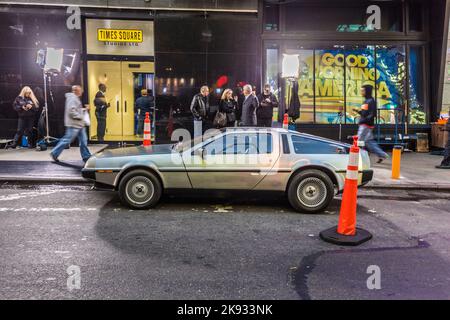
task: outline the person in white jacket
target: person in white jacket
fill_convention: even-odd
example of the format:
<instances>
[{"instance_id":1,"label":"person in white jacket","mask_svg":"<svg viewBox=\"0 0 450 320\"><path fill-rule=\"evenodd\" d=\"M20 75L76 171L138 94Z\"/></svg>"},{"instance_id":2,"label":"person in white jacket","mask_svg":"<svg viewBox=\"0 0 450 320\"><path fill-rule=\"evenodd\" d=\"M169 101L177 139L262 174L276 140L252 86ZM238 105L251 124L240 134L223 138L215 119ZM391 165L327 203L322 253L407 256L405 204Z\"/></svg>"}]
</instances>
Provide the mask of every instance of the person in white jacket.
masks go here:
<instances>
[{"instance_id":1,"label":"person in white jacket","mask_svg":"<svg viewBox=\"0 0 450 320\"><path fill-rule=\"evenodd\" d=\"M83 91L82 86L76 85L72 87L72 92L66 94L64 123L66 128L65 135L61 138L56 146L50 154L52 158L55 162L59 162L58 158L64 149L69 145L77 138L78 138L82 160L85 162L92 156L87 146L87 136L85 126L89 124L86 123L86 117L85 113L89 110L89 106L83 107L80 97L82 96Z\"/></svg>"}]
</instances>

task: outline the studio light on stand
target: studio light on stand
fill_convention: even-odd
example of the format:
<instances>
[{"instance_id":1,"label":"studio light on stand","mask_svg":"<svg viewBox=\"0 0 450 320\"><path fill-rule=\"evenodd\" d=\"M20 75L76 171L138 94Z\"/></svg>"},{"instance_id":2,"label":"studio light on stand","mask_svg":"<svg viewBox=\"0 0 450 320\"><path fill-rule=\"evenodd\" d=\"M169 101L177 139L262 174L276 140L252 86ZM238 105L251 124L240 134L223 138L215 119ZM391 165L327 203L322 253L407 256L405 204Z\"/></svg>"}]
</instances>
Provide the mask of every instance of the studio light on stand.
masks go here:
<instances>
[{"instance_id":1,"label":"studio light on stand","mask_svg":"<svg viewBox=\"0 0 450 320\"><path fill-rule=\"evenodd\" d=\"M287 94L287 108L285 108L285 113L287 112L291 104L291 95L290 91L292 91L293 83L298 80L300 63L299 62L299 54L283 54L282 65L282 73L281 77L285 79Z\"/></svg>"},{"instance_id":2,"label":"studio light on stand","mask_svg":"<svg viewBox=\"0 0 450 320\"><path fill-rule=\"evenodd\" d=\"M52 76L58 75L61 71L63 65L64 53L64 49L45 48L47 49L42 49L37 52L37 57L36 62L43 71L44 91L44 103L43 112L45 117L46 133L45 137L41 141L48 145L53 143L59 139L50 136L49 131L49 123L48 100L48 95L47 91L48 83L51 89L51 82Z\"/></svg>"}]
</instances>

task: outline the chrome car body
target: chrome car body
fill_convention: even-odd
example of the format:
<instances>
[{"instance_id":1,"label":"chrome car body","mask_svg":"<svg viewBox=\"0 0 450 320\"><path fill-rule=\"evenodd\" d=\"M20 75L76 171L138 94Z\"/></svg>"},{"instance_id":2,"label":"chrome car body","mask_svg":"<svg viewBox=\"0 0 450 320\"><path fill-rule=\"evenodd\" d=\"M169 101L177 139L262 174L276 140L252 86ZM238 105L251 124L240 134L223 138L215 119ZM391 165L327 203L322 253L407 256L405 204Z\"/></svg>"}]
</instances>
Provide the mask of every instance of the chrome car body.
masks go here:
<instances>
[{"instance_id":1,"label":"chrome car body","mask_svg":"<svg viewBox=\"0 0 450 320\"><path fill-rule=\"evenodd\" d=\"M141 146L101 151L89 159L82 171L83 176L96 182L97 186L117 190L121 180L129 171L140 169L147 170L158 177L163 189L207 189L273 191L286 191L290 180L296 173L308 169L314 169L324 172L333 182L335 194L343 190L350 145L319 137L279 128L226 128L211 136L179 144L155 145L148 147ZM359 185L367 183L372 179L373 172L370 168L370 160L366 151L361 149L359 167Z\"/></svg>"}]
</instances>

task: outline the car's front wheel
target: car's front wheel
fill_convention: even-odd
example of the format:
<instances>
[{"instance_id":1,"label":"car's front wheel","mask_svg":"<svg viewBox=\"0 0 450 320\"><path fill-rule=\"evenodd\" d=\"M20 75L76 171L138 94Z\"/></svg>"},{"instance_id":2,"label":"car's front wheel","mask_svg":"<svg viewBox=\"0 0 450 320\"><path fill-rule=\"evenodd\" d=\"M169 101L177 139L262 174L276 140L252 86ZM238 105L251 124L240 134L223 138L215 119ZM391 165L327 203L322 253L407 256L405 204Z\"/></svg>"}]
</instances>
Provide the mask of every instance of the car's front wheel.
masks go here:
<instances>
[{"instance_id":1,"label":"car's front wheel","mask_svg":"<svg viewBox=\"0 0 450 320\"><path fill-rule=\"evenodd\" d=\"M153 173L143 170L135 170L126 174L121 180L119 186L119 196L122 203L127 206L133 209L148 209L154 207L158 202L162 194L162 186L158 178Z\"/></svg>"},{"instance_id":2,"label":"car's front wheel","mask_svg":"<svg viewBox=\"0 0 450 320\"><path fill-rule=\"evenodd\" d=\"M308 213L317 213L323 211L331 202L334 196L334 184L327 174L319 170L310 169L308 170L302 171L295 175L290 182L287 192L288 199L292 207L299 212Z\"/></svg>"}]
</instances>

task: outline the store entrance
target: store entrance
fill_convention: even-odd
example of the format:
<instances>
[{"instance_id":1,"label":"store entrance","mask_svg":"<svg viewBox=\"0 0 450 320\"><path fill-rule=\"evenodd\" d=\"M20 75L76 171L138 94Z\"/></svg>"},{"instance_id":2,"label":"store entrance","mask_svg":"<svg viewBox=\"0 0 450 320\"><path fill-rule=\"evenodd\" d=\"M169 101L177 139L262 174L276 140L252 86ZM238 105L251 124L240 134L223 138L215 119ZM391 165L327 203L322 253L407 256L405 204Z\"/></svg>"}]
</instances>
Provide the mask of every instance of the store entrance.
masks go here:
<instances>
[{"instance_id":1,"label":"store entrance","mask_svg":"<svg viewBox=\"0 0 450 320\"><path fill-rule=\"evenodd\" d=\"M99 141L99 135L102 135L101 123L99 128L99 122L96 115L96 109L94 105L94 100L99 90L99 84L105 84L106 88L106 92L104 93L106 105L108 106L106 113L106 125L104 131L104 141L108 141L129 142L142 140L143 114L139 115L140 109L135 109L136 100L143 95L143 90L146 89L149 96L152 100L154 92L154 62L107 61L88 61L88 91L90 108L91 123L89 137L91 141ZM154 106L150 111L151 121L156 118ZM154 121L152 121L152 134L154 131ZM154 139L154 133L151 137Z\"/></svg>"}]
</instances>

